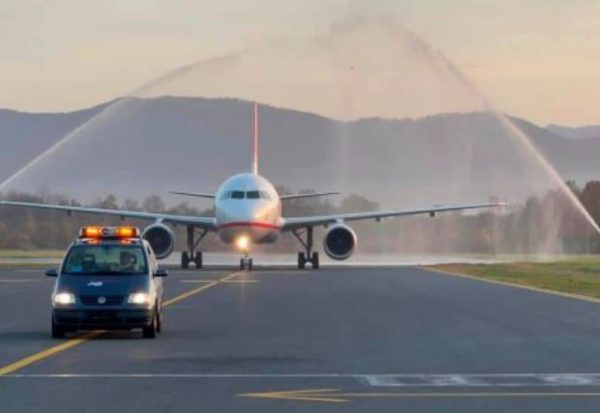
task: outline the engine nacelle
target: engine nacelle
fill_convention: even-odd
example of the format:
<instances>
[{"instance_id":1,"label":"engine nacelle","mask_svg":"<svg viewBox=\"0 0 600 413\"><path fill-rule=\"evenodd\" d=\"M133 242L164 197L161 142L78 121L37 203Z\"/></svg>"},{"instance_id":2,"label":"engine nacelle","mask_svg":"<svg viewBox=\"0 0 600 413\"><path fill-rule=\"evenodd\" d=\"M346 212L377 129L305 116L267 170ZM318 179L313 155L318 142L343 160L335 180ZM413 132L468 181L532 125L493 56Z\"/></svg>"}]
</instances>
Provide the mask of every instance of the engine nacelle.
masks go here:
<instances>
[{"instance_id":1,"label":"engine nacelle","mask_svg":"<svg viewBox=\"0 0 600 413\"><path fill-rule=\"evenodd\" d=\"M141 236L148 241L152 248L157 259L163 259L169 256L173 250L174 246L174 234L169 227L161 223L155 223L145 228Z\"/></svg>"},{"instance_id":2,"label":"engine nacelle","mask_svg":"<svg viewBox=\"0 0 600 413\"><path fill-rule=\"evenodd\" d=\"M335 260L345 260L351 256L357 244L357 238L355 232L350 227L340 224L332 227L325 236L323 242L325 253L331 258Z\"/></svg>"}]
</instances>

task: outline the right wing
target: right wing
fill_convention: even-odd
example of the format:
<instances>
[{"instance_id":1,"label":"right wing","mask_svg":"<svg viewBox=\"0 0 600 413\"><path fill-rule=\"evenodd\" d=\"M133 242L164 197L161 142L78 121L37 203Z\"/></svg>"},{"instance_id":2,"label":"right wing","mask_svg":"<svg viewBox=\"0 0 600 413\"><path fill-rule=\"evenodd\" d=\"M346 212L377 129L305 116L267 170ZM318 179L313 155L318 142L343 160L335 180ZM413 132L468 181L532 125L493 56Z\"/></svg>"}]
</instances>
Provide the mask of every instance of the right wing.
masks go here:
<instances>
[{"instance_id":1,"label":"right wing","mask_svg":"<svg viewBox=\"0 0 600 413\"><path fill-rule=\"evenodd\" d=\"M216 230L215 219L210 217L185 216L157 213L141 212L85 207L72 206L10 201L0 201L0 205L14 206L59 211L64 211L68 213L81 213L107 215L132 218L153 220L197 227L210 231Z\"/></svg>"},{"instance_id":2,"label":"right wing","mask_svg":"<svg viewBox=\"0 0 600 413\"><path fill-rule=\"evenodd\" d=\"M284 195L280 195L280 199L283 201L287 200L298 199L317 197L332 195L337 195L340 193L338 192L324 192L320 193L310 193L300 194Z\"/></svg>"},{"instance_id":3,"label":"right wing","mask_svg":"<svg viewBox=\"0 0 600 413\"><path fill-rule=\"evenodd\" d=\"M318 216L284 218L284 224L281 231L291 231L298 228L333 224L346 221L352 221L373 219L378 220L386 218L390 218L404 216L428 214L433 215L443 212L458 211L506 206L506 203L490 203L486 204L479 204L452 206L438 206L430 208L407 210L385 211L376 211L356 213L347 213Z\"/></svg>"}]
</instances>

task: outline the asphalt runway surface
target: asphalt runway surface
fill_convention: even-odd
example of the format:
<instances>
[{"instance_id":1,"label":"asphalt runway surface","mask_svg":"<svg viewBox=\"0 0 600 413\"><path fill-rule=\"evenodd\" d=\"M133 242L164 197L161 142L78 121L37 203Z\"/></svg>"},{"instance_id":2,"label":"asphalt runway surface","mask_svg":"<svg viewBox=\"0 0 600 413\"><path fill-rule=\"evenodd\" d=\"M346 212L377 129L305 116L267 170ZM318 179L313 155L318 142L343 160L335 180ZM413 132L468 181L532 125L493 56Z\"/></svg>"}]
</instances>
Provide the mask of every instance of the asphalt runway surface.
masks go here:
<instances>
[{"instance_id":1,"label":"asphalt runway surface","mask_svg":"<svg viewBox=\"0 0 600 413\"><path fill-rule=\"evenodd\" d=\"M165 330L156 340L143 339L138 331L71 336L63 341L50 339L50 293L54 280L45 278L41 269L25 268L0 270L0 412L110 411L115 412L284 412L416 412L597 412L600 406L600 304L406 267L358 268L324 268L318 271L267 268L248 273L225 270L184 271L172 269L166 284Z\"/></svg>"}]
</instances>

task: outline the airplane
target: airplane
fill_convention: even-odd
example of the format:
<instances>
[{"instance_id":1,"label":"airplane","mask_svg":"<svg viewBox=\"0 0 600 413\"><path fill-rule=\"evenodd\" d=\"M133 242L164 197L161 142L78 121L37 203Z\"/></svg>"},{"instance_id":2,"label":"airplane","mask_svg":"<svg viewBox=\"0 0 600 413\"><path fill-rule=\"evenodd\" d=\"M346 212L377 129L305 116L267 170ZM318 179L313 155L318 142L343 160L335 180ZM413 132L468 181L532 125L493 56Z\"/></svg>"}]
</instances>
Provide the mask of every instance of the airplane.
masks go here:
<instances>
[{"instance_id":1,"label":"airplane","mask_svg":"<svg viewBox=\"0 0 600 413\"><path fill-rule=\"evenodd\" d=\"M323 239L324 252L332 259L341 261L350 258L357 246L357 236L347 222L362 220L381 220L387 218L427 214L431 216L444 212L498 207L506 205L500 202L452 206L435 206L427 208L408 210L373 211L300 217L282 217L282 206L287 200L334 195L338 192L307 193L281 196L270 181L258 173L258 147L259 143L258 104L254 102L253 149L251 171L234 175L225 180L215 193L205 193L174 191L170 193L183 196L213 199L215 216L185 216L168 214L25 202L0 201L0 205L5 205L80 213L112 215L127 218L145 219L155 221L143 230L142 235L150 243L157 258L165 259L173 252L175 241L174 233L169 225L181 225L187 228L187 249L181 253L181 268L188 268L191 262L200 270L203 266L203 255L198 245L208 233L214 232L225 244L234 244L243 254L240 263L240 270L251 270L253 265L250 250L252 245L275 243L282 233L289 232L295 236L302 246L302 251L298 253L297 268L304 269L308 263L312 269L318 269L320 265L319 253L315 251L313 231L314 227L323 226L328 229Z\"/></svg>"}]
</instances>

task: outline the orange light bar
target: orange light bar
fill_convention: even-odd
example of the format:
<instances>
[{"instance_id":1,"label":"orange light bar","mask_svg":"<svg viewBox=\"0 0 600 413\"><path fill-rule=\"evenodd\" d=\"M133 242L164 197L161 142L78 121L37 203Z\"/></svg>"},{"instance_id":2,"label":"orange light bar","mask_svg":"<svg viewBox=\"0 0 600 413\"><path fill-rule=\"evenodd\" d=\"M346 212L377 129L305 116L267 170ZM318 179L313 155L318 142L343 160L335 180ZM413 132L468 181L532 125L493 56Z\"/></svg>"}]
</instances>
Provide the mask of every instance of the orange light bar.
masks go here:
<instances>
[{"instance_id":1,"label":"orange light bar","mask_svg":"<svg viewBox=\"0 0 600 413\"><path fill-rule=\"evenodd\" d=\"M111 239L136 238L140 238L140 233L138 228L132 226L110 227L91 226L87 227L82 227L79 234L79 238L106 239Z\"/></svg>"},{"instance_id":2,"label":"orange light bar","mask_svg":"<svg viewBox=\"0 0 600 413\"><path fill-rule=\"evenodd\" d=\"M116 230L116 236L120 238L130 238L135 237L140 235L137 232L137 228L133 227L117 227Z\"/></svg>"},{"instance_id":3,"label":"orange light bar","mask_svg":"<svg viewBox=\"0 0 600 413\"><path fill-rule=\"evenodd\" d=\"M80 233L80 237L85 238L100 238L102 235L102 231L101 227L91 226L89 227L85 227L81 228Z\"/></svg>"}]
</instances>

